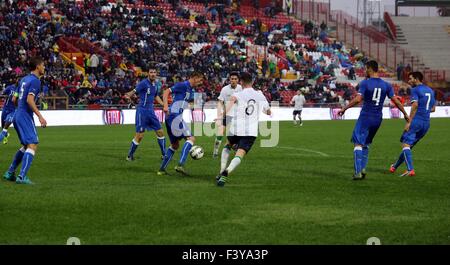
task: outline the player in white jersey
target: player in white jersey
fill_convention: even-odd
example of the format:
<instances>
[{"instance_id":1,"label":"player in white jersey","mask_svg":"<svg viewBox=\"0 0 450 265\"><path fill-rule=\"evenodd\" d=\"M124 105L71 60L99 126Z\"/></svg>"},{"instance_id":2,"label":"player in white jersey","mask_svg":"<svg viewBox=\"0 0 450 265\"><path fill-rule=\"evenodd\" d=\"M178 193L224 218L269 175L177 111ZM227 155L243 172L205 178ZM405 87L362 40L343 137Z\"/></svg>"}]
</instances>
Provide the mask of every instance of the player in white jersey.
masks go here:
<instances>
[{"instance_id":1,"label":"player in white jersey","mask_svg":"<svg viewBox=\"0 0 450 265\"><path fill-rule=\"evenodd\" d=\"M228 115L225 115L225 108L226 104L234 93L242 91L242 87L239 83L239 74L236 72L232 72L229 77L230 81L230 84L222 88L221 92L218 98L219 99L217 109L217 117L216 121L217 133L214 146L213 157L215 159L218 155L220 146L223 138L224 132L228 124L230 124L232 117ZM232 111L229 113L233 113Z\"/></svg>"},{"instance_id":2,"label":"player in white jersey","mask_svg":"<svg viewBox=\"0 0 450 265\"><path fill-rule=\"evenodd\" d=\"M304 96L302 94L301 90L298 90L296 95L292 98L290 103L291 105L295 104L294 106L293 117L293 121L294 125L300 124L301 127L303 124L301 116L303 106L306 102L306 100ZM298 115L299 120L297 124L296 116Z\"/></svg>"},{"instance_id":3,"label":"player in white jersey","mask_svg":"<svg viewBox=\"0 0 450 265\"><path fill-rule=\"evenodd\" d=\"M235 104L236 105L233 118L227 138L227 143L222 151L220 173L216 178L218 187L223 187L224 186L228 176L241 162L243 158L250 150L258 135L259 116L261 111L267 115L271 115L271 111L267 100L261 91L257 91L252 88L252 76L248 73L242 73L240 77L243 90L232 95L230 100L227 104L225 113L228 114ZM237 150L235 156L227 167L229 155L232 147Z\"/></svg>"}]
</instances>

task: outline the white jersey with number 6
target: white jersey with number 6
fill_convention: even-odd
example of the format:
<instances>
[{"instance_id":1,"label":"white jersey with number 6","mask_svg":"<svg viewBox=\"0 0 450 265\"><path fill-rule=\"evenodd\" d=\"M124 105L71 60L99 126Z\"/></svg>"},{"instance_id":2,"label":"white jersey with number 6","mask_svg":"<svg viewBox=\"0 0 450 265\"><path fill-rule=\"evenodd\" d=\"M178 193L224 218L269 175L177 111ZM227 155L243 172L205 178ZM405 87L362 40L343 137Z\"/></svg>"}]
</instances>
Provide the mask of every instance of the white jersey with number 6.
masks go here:
<instances>
[{"instance_id":1,"label":"white jersey with number 6","mask_svg":"<svg viewBox=\"0 0 450 265\"><path fill-rule=\"evenodd\" d=\"M236 104L235 102L236 107L233 111L233 119L230 128L230 135L241 136L253 136L257 137L258 135L259 116L261 112L270 109L269 104L266 98L261 91L257 91L252 88L246 88L239 92L232 95L237 99Z\"/></svg>"}]
</instances>

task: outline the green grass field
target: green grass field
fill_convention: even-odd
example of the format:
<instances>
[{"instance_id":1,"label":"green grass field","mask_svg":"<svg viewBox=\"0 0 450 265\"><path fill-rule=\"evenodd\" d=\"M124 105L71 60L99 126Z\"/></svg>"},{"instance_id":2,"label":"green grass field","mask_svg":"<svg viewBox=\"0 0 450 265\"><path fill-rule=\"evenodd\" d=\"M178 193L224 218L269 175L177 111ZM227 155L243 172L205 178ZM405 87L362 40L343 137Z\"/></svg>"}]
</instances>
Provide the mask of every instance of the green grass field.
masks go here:
<instances>
[{"instance_id":1,"label":"green grass field","mask_svg":"<svg viewBox=\"0 0 450 265\"><path fill-rule=\"evenodd\" d=\"M382 244L450 244L450 119L433 119L429 133L413 151L417 177L400 178L404 166L394 175L388 174L388 168L401 151L399 139L404 124L403 120L385 120L371 148L367 180L352 182L353 164L353 148L349 140L355 121L306 121L304 127L294 127L291 122L281 123L280 146L273 148L259 148L259 141L230 178L225 188L216 188L214 180L220 162L211 158L213 138L197 137L197 143L205 149L205 157L198 161L189 160L187 166L192 176L183 178L172 169L176 164L173 160L169 168L170 176L156 176L160 161L159 150L153 133L147 134L136 154L137 161L127 163L125 159L134 131L134 126L103 126L51 127L39 130L40 146L29 174L35 185L24 186L0 180L0 244L65 244L68 237L79 237L83 244L365 244L368 237L379 237ZM0 146L0 163L2 174L7 169L18 146L16 132L12 129L9 144Z\"/></svg>"}]
</instances>

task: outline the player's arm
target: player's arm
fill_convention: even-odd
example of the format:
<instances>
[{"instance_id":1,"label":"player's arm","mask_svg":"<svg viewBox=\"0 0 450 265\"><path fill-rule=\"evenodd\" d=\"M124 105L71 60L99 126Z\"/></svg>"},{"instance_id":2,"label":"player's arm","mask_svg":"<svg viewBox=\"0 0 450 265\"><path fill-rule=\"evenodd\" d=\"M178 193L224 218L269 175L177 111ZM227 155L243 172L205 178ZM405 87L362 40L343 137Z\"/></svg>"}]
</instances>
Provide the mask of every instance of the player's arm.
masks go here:
<instances>
[{"instance_id":1,"label":"player's arm","mask_svg":"<svg viewBox=\"0 0 450 265\"><path fill-rule=\"evenodd\" d=\"M134 89L126 93L125 94L125 98L129 99L134 95L136 94L136 89Z\"/></svg>"},{"instance_id":2,"label":"player's arm","mask_svg":"<svg viewBox=\"0 0 450 265\"><path fill-rule=\"evenodd\" d=\"M409 120L405 126L405 131L409 131L410 126L412 121L416 114L418 109L418 102L416 101L414 101L411 106L410 117L409 115Z\"/></svg>"},{"instance_id":3,"label":"player's arm","mask_svg":"<svg viewBox=\"0 0 450 265\"><path fill-rule=\"evenodd\" d=\"M163 96L163 110L167 115L168 111L168 102L169 94L171 93L171 89L169 88L165 90L164 89Z\"/></svg>"},{"instance_id":4,"label":"player's arm","mask_svg":"<svg viewBox=\"0 0 450 265\"><path fill-rule=\"evenodd\" d=\"M155 100L158 101L156 102L162 106L164 106L164 102L163 101L159 95L155 96Z\"/></svg>"},{"instance_id":5,"label":"player's arm","mask_svg":"<svg viewBox=\"0 0 450 265\"><path fill-rule=\"evenodd\" d=\"M223 112L224 110L225 105L223 101L219 99L218 101L217 108L217 116L216 120L221 120L223 118L224 114Z\"/></svg>"},{"instance_id":6,"label":"player's arm","mask_svg":"<svg viewBox=\"0 0 450 265\"><path fill-rule=\"evenodd\" d=\"M37 116L42 127L45 128L47 124L46 120L44 118L38 109L35 103L35 96L33 93L29 93L27 97L27 103L31 109Z\"/></svg>"},{"instance_id":7,"label":"player's arm","mask_svg":"<svg viewBox=\"0 0 450 265\"><path fill-rule=\"evenodd\" d=\"M225 115L228 114L232 107L237 101L237 98L235 96L231 96L230 100L227 104L225 112Z\"/></svg>"},{"instance_id":8,"label":"player's arm","mask_svg":"<svg viewBox=\"0 0 450 265\"><path fill-rule=\"evenodd\" d=\"M398 109L403 113L404 117L407 122L410 122L412 119L411 114L409 117L408 115L399 99L398 98L394 96L393 98L392 96L392 100Z\"/></svg>"},{"instance_id":9,"label":"player's arm","mask_svg":"<svg viewBox=\"0 0 450 265\"><path fill-rule=\"evenodd\" d=\"M430 112L435 112L436 110L436 105L434 105L431 110Z\"/></svg>"},{"instance_id":10,"label":"player's arm","mask_svg":"<svg viewBox=\"0 0 450 265\"><path fill-rule=\"evenodd\" d=\"M359 104L363 101L363 98L361 94L357 94L355 98L351 100L351 102L346 106L341 109L338 113L338 115L342 116L345 112L346 110L355 106Z\"/></svg>"},{"instance_id":11,"label":"player's arm","mask_svg":"<svg viewBox=\"0 0 450 265\"><path fill-rule=\"evenodd\" d=\"M12 99L11 99L15 107L19 106L18 105L18 99L17 101L19 94L16 90L13 95Z\"/></svg>"}]
</instances>

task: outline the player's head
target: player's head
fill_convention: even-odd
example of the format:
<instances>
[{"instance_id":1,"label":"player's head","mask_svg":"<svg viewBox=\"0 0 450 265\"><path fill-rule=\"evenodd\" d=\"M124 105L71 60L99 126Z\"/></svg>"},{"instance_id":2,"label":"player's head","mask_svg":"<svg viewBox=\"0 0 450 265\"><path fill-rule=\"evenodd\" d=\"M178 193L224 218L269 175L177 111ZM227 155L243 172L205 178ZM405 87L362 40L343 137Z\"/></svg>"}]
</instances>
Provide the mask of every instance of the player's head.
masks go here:
<instances>
[{"instance_id":1,"label":"player's head","mask_svg":"<svg viewBox=\"0 0 450 265\"><path fill-rule=\"evenodd\" d=\"M157 74L157 67L153 64L152 64L147 67L148 77L148 79L152 81L156 80Z\"/></svg>"},{"instance_id":2,"label":"player's head","mask_svg":"<svg viewBox=\"0 0 450 265\"><path fill-rule=\"evenodd\" d=\"M253 83L253 78L251 74L246 72L242 72L244 73L241 73L240 78L241 83L243 87L251 87Z\"/></svg>"},{"instance_id":3,"label":"player's head","mask_svg":"<svg viewBox=\"0 0 450 265\"><path fill-rule=\"evenodd\" d=\"M423 74L421 72L417 71L415 72L413 72L408 75L408 84L409 84L414 87L415 86L420 85L423 81Z\"/></svg>"},{"instance_id":4,"label":"player's head","mask_svg":"<svg viewBox=\"0 0 450 265\"><path fill-rule=\"evenodd\" d=\"M297 91L297 95L301 95L302 93L301 89L298 89Z\"/></svg>"},{"instance_id":5,"label":"player's head","mask_svg":"<svg viewBox=\"0 0 450 265\"><path fill-rule=\"evenodd\" d=\"M195 71L191 73L189 77L189 82L191 86L195 87L199 86L203 83L203 79L204 77L203 73L196 71Z\"/></svg>"},{"instance_id":6,"label":"player's head","mask_svg":"<svg viewBox=\"0 0 450 265\"><path fill-rule=\"evenodd\" d=\"M37 56L36 57L32 57L29 62L29 64L30 70L40 76L44 75L45 73L45 68L44 61L41 57Z\"/></svg>"},{"instance_id":7,"label":"player's head","mask_svg":"<svg viewBox=\"0 0 450 265\"><path fill-rule=\"evenodd\" d=\"M230 78L229 76L231 86L234 87L236 87L239 81L239 73L235 72L231 72L233 73L230 73Z\"/></svg>"},{"instance_id":8,"label":"player's head","mask_svg":"<svg viewBox=\"0 0 450 265\"><path fill-rule=\"evenodd\" d=\"M368 61L365 66L366 66L366 75L370 77L372 74L373 76L373 74L378 72L378 63L374 60L370 60L372 61Z\"/></svg>"}]
</instances>

